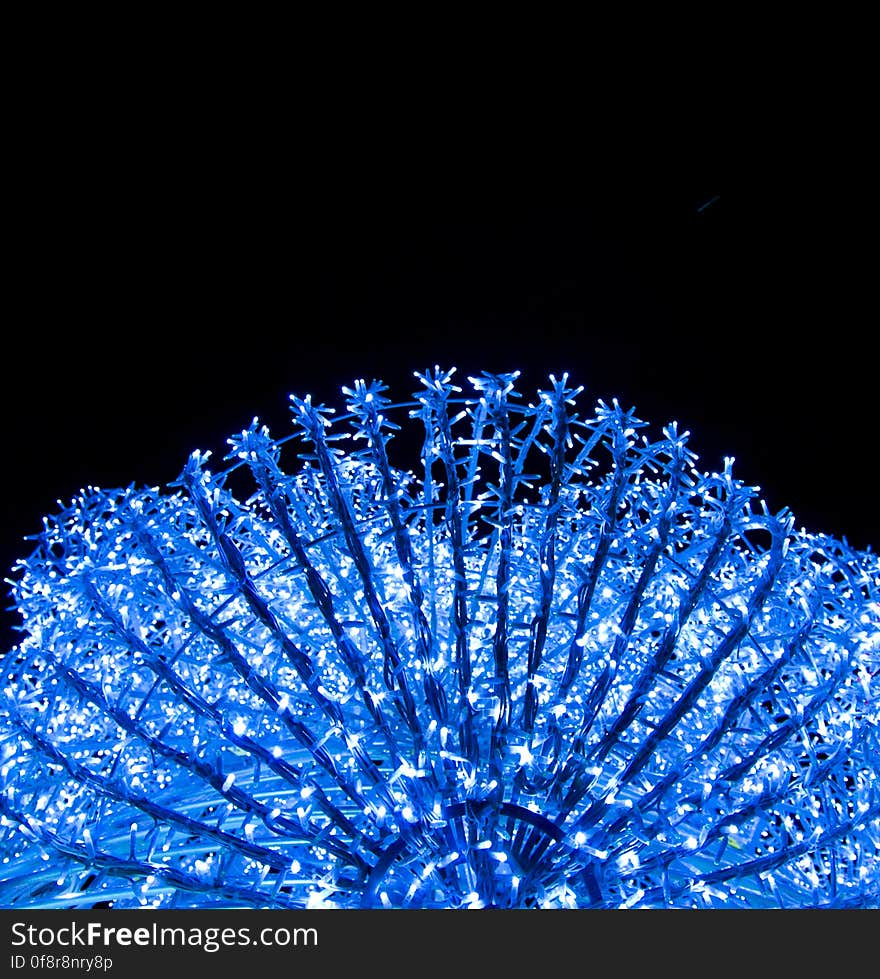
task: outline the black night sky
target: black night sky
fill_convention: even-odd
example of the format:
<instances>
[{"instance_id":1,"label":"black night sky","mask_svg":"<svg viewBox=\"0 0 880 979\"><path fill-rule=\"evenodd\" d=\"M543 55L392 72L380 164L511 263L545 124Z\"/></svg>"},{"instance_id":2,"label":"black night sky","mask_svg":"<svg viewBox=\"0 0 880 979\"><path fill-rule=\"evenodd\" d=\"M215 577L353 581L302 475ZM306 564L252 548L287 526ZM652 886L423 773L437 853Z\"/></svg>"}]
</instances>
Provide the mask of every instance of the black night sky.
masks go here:
<instances>
[{"instance_id":1,"label":"black night sky","mask_svg":"<svg viewBox=\"0 0 880 979\"><path fill-rule=\"evenodd\" d=\"M21 536L38 531L41 517L84 485L163 484L175 478L193 447L224 451L226 438L258 415L278 434L288 433L287 393L295 392L340 405L339 387L358 377L383 378L402 399L415 389L412 372L434 364L457 365L464 384L469 373L521 369L521 390L530 395L551 372L569 371L573 381L586 386L581 408L615 396L655 427L675 418L693 433L692 445L708 470L733 454L738 476L761 487L771 509L792 508L799 524L877 549L876 374L867 256L839 190L816 185L792 195L773 187L725 185L708 180L680 187L598 186L573 203L534 206L515 198L488 206L441 206L427 192L343 199L329 190L284 198L243 194L231 203L196 187L118 186L96 197L59 185L33 209L13 262L13 287L22 300L8 308L4 365L5 462L2 551L3 570L31 547ZM7 613L2 649L11 644L16 614Z\"/></svg>"}]
</instances>

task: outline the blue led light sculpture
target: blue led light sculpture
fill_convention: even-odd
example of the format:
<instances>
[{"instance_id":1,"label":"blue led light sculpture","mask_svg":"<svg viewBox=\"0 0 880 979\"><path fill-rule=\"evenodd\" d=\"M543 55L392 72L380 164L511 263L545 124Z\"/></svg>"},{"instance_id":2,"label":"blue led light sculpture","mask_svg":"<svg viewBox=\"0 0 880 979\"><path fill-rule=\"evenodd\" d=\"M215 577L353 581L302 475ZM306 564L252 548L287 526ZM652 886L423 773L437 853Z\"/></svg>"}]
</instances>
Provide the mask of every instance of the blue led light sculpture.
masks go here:
<instances>
[{"instance_id":1,"label":"blue led light sculpture","mask_svg":"<svg viewBox=\"0 0 880 979\"><path fill-rule=\"evenodd\" d=\"M417 402L392 406L378 383L346 389L348 413L331 427L328 410L292 399L299 443L276 442L256 423L231 441L230 466L213 475L196 452L172 494L149 489L88 490L45 524L35 553L18 566L14 589L26 636L5 658L0 744L0 905L19 907L825 907L876 907L880 893L880 804L877 683L880 666L880 562L827 536L795 531L789 513L771 514L730 471L702 474L675 425L651 441L632 412L600 402L591 418L580 419L565 377L527 406L518 399L514 375L483 375L466 399L447 372L423 374ZM421 475L393 469L386 450L406 407L423 448ZM231 471L247 472L254 494L244 501L231 492ZM302 460L285 473L280 458L297 447Z\"/></svg>"}]
</instances>

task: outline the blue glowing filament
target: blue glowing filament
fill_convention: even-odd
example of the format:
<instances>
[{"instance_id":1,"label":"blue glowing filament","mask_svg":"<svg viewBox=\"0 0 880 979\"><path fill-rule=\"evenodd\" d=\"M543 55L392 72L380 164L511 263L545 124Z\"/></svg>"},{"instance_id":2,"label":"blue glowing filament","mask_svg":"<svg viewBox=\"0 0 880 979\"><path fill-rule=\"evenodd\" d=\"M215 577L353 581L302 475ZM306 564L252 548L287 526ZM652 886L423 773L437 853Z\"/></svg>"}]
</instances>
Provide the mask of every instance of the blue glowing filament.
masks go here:
<instances>
[{"instance_id":1,"label":"blue glowing filament","mask_svg":"<svg viewBox=\"0 0 880 979\"><path fill-rule=\"evenodd\" d=\"M298 443L276 442L258 422L231 440L227 467L212 475L203 454L193 453L173 491L88 489L45 525L34 554L17 565L13 593L24 622L24 640L5 657L0 724L0 904L9 907L698 907L869 907L880 898L880 814L877 675L880 668L880 561L835 539L796 530L787 510L773 515L731 472L704 473L674 424L653 441L633 413L602 402L581 420L566 376L523 405L512 375L482 375L468 399L440 369L421 375L415 403L392 406L378 382L344 389L348 413L332 425L329 410L292 398ZM423 444L420 474L398 470L389 459L389 445L406 408ZM253 496L238 500L228 484L235 469L250 473ZM300 461L289 475L280 459L299 445Z\"/></svg>"}]
</instances>

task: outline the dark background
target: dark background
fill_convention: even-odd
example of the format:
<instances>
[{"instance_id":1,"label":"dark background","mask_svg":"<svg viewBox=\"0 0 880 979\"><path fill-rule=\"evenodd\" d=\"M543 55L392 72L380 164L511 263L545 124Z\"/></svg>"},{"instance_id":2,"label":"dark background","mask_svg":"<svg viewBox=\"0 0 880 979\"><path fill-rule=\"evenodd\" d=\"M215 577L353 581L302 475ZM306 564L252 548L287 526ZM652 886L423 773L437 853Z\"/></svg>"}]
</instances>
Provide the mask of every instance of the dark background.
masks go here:
<instances>
[{"instance_id":1,"label":"dark background","mask_svg":"<svg viewBox=\"0 0 880 979\"><path fill-rule=\"evenodd\" d=\"M222 456L226 438L258 415L278 434L288 433L287 393L294 392L339 405L339 387L358 377L383 378L402 399L416 389L411 371L435 364L458 366L460 379L473 372L523 370L521 389L530 395L550 371L566 371L587 389L580 400L586 413L595 399L616 397L656 427L674 418L690 430L703 467L717 469L724 455L736 456L738 476L761 487L771 509L789 506L802 526L840 536L859 547L877 546L875 302L859 216L839 184L771 185L716 181L714 174L684 185L601 184L563 204L534 207L517 196L490 205L438 203L429 191L363 193L345 201L336 191L305 188L280 194L208 188L195 176L170 182L55 184L28 201L28 215L15 242L2 371L5 427L2 569L31 548L21 537L39 530L41 517L84 485L164 484L177 476L191 448L208 448ZM3 650L12 642L15 613L4 617Z\"/></svg>"}]
</instances>

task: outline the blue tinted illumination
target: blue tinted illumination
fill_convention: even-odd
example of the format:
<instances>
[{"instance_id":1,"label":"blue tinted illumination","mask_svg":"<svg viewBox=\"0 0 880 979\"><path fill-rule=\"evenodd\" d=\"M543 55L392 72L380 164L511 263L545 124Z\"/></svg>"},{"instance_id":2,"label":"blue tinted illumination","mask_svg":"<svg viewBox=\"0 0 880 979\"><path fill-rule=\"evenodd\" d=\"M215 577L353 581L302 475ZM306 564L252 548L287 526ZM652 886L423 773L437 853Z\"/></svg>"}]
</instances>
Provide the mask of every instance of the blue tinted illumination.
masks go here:
<instances>
[{"instance_id":1,"label":"blue tinted illumination","mask_svg":"<svg viewBox=\"0 0 880 979\"><path fill-rule=\"evenodd\" d=\"M876 907L880 893L880 806L877 685L880 666L880 565L876 555L795 528L789 512L770 513L731 468L704 474L674 424L655 437L633 413L601 402L582 419L565 376L529 403L515 390L517 375L482 375L465 397L448 371L421 374L415 402L392 406L381 384L355 383L340 418L306 400L291 399L297 439L279 443L257 422L232 440L228 462L217 473L195 452L173 489L88 490L46 522L35 552L18 566L13 596L24 619L24 640L4 658L0 720L0 904L9 907L695 907ZM395 468L397 426L406 427L412 472ZM248 475L250 498L232 495L231 470Z\"/></svg>"}]
</instances>

